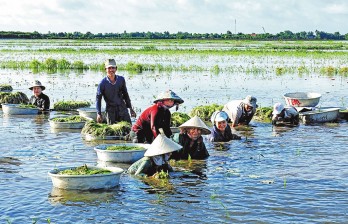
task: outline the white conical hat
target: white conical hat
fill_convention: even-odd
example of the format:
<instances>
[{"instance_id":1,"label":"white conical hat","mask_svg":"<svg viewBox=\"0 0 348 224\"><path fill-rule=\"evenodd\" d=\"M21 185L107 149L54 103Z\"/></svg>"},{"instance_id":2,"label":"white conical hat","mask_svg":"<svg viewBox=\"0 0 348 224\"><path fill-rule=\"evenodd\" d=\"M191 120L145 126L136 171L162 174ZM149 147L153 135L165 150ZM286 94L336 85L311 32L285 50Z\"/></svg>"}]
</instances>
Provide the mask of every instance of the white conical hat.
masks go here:
<instances>
[{"instance_id":1,"label":"white conical hat","mask_svg":"<svg viewBox=\"0 0 348 224\"><path fill-rule=\"evenodd\" d=\"M179 97L176 93L171 90L166 90L168 91L162 92L160 93L155 100L154 103L158 103L156 102L164 100L169 99L173 100L175 104L181 104L185 101Z\"/></svg>"},{"instance_id":2,"label":"white conical hat","mask_svg":"<svg viewBox=\"0 0 348 224\"><path fill-rule=\"evenodd\" d=\"M159 134L151 144L148 148L144 155L145 156L153 156L160 155L176 151L182 148L182 146L176 143L168 138L163 134Z\"/></svg>"},{"instance_id":3,"label":"white conical hat","mask_svg":"<svg viewBox=\"0 0 348 224\"><path fill-rule=\"evenodd\" d=\"M198 128L202 129L202 133L203 135L207 135L211 133L210 129L209 129L203 121L196 115L197 116L195 116L178 127L181 128Z\"/></svg>"}]
</instances>

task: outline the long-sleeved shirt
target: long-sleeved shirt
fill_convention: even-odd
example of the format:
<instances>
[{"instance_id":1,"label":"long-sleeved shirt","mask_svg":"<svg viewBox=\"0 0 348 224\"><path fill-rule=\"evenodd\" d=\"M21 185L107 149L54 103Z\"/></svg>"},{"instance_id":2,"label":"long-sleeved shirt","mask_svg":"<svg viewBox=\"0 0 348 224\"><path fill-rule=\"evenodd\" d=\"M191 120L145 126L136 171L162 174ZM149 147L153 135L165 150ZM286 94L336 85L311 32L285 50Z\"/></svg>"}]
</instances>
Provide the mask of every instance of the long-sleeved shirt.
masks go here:
<instances>
[{"instance_id":1,"label":"long-sleeved shirt","mask_svg":"<svg viewBox=\"0 0 348 224\"><path fill-rule=\"evenodd\" d=\"M46 110L46 111L50 109L50 100L48 96L43 93L40 94L40 95L36 97L35 95L31 96L30 101L29 99L29 103L36 106L41 110Z\"/></svg>"},{"instance_id":2,"label":"long-sleeved shirt","mask_svg":"<svg viewBox=\"0 0 348 224\"><path fill-rule=\"evenodd\" d=\"M233 125L235 126L241 123L249 124L256 111L256 108L254 108L249 112L245 111L243 100L234 100L229 102L223 107L222 111L225 111L228 115Z\"/></svg>"},{"instance_id":3,"label":"long-sleeved shirt","mask_svg":"<svg viewBox=\"0 0 348 224\"><path fill-rule=\"evenodd\" d=\"M133 132L137 132L140 130L144 131L145 135L152 135L154 140L156 138L159 133L159 129L162 128L164 132L165 135L169 138L172 134L170 127L171 114L169 110L165 108L163 104L161 102L157 102L157 103L151 106L144 111L142 113L139 117L136 122L132 127Z\"/></svg>"},{"instance_id":4,"label":"long-sleeved shirt","mask_svg":"<svg viewBox=\"0 0 348 224\"><path fill-rule=\"evenodd\" d=\"M124 77L116 75L116 81L113 85L108 77L103 78L99 84L97 89L96 100L96 108L99 115L101 112L101 102L103 96L106 103L106 107L113 107L122 106L127 108L131 108L131 101L127 90L126 83Z\"/></svg>"},{"instance_id":5,"label":"long-sleeved shirt","mask_svg":"<svg viewBox=\"0 0 348 224\"><path fill-rule=\"evenodd\" d=\"M179 144L183 146L183 148L178 151L173 152L171 156L171 158L177 160L184 159L188 159L188 155L190 155L191 159L198 159L198 160L202 159L206 159L209 155L204 143L201 135L197 140L192 140L186 133L180 134L181 133L177 133L173 135L173 140Z\"/></svg>"}]
</instances>

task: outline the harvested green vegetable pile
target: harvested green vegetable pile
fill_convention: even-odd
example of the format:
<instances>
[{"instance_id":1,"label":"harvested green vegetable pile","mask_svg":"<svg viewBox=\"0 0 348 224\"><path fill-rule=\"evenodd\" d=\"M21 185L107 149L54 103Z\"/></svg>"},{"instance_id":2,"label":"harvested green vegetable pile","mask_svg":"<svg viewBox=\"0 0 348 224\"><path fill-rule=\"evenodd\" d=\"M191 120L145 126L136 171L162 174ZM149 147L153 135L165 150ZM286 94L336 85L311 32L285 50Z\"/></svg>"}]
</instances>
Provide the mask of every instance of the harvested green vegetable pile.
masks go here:
<instances>
[{"instance_id":1,"label":"harvested green vegetable pile","mask_svg":"<svg viewBox=\"0 0 348 224\"><path fill-rule=\"evenodd\" d=\"M19 108L28 109L37 109L37 106L30 104L21 104L20 103Z\"/></svg>"},{"instance_id":2,"label":"harvested green vegetable pile","mask_svg":"<svg viewBox=\"0 0 348 224\"><path fill-rule=\"evenodd\" d=\"M216 111L218 111L222 110L223 106L222 105L212 104L213 105L198 106L193 108L190 113L190 116L193 117L196 115L202 119L204 121L210 121L210 118L212 114Z\"/></svg>"},{"instance_id":3,"label":"harvested green vegetable pile","mask_svg":"<svg viewBox=\"0 0 348 224\"><path fill-rule=\"evenodd\" d=\"M87 119L78 115L74 115L72 116L64 117L60 117L52 118L51 120L55 122L70 122L68 123L77 122L83 122L87 121Z\"/></svg>"},{"instance_id":4,"label":"harvested green vegetable pile","mask_svg":"<svg viewBox=\"0 0 348 224\"><path fill-rule=\"evenodd\" d=\"M112 173L111 171L103 169L94 169L88 168L86 164L85 165L78 167L70 169L63 170L58 172L57 174L64 175L88 175L103 174L107 174Z\"/></svg>"},{"instance_id":5,"label":"harvested green vegetable pile","mask_svg":"<svg viewBox=\"0 0 348 224\"><path fill-rule=\"evenodd\" d=\"M136 150L142 150L145 148L138 146L130 146L122 145L118 145L116 146L110 146L106 147L106 150L121 151Z\"/></svg>"},{"instance_id":6,"label":"harvested green vegetable pile","mask_svg":"<svg viewBox=\"0 0 348 224\"><path fill-rule=\"evenodd\" d=\"M90 103L86 101L59 101L54 104L54 109L56 110L65 111L74 110L80 108L86 107L90 107Z\"/></svg>"},{"instance_id":7,"label":"harvested green vegetable pile","mask_svg":"<svg viewBox=\"0 0 348 224\"><path fill-rule=\"evenodd\" d=\"M8 92L0 92L0 103L18 104L28 104L29 100L25 93L19 92L12 93Z\"/></svg>"},{"instance_id":8,"label":"harvested green vegetable pile","mask_svg":"<svg viewBox=\"0 0 348 224\"><path fill-rule=\"evenodd\" d=\"M174 112L171 116L171 126L173 127L177 127L184 123L190 119L190 116L185 113L178 112Z\"/></svg>"},{"instance_id":9,"label":"harvested green vegetable pile","mask_svg":"<svg viewBox=\"0 0 348 224\"><path fill-rule=\"evenodd\" d=\"M253 119L264 122L271 122L272 115L273 109L272 107L260 107L258 108L257 108L255 113Z\"/></svg>"},{"instance_id":10,"label":"harvested green vegetable pile","mask_svg":"<svg viewBox=\"0 0 348 224\"><path fill-rule=\"evenodd\" d=\"M109 125L102 123L97 123L94 121L88 121L83 128L81 133L86 134L90 134L96 137L99 136L123 136L128 135L131 129L131 124L124 121L116 123L118 124Z\"/></svg>"},{"instance_id":11,"label":"harvested green vegetable pile","mask_svg":"<svg viewBox=\"0 0 348 224\"><path fill-rule=\"evenodd\" d=\"M13 89L11 85L5 84L0 84L0 91L12 91Z\"/></svg>"},{"instance_id":12,"label":"harvested green vegetable pile","mask_svg":"<svg viewBox=\"0 0 348 224\"><path fill-rule=\"evenodd\" d=\"M153 174L153 177L157 179L169 179L170 177L168 172L164 172L162 169L160 172L155 172L157 173Z\"/></svg>"}]
</instances>

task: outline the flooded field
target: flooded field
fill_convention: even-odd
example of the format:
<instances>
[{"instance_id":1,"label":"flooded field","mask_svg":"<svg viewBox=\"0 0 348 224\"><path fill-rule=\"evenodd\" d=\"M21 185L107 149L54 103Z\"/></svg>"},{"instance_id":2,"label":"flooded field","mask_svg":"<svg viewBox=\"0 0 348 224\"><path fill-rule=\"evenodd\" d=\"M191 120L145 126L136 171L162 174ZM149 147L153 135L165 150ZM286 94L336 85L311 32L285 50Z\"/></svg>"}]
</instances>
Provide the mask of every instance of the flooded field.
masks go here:
<instances>
[{"instance_id":1,"label":"flooded field","mask_svg":"<svg viewBox=\"0 0 348 224\"><path fill-rule=\"evenodd\" d=\"M242 136L242 140L223 144L212 144L205 140L210 156L206 161L195 161L174 167L175 171L168 183L144 181L124 173L121 177L120 184L116 189L84 192L54 189L47 172L56 167L105 164L98 162L94 147L99 144L113 141L85 141L79 131L64 131L52 130L47 119L56 115L54 111L47 115L22 116L4 115L0 109L0 223L147 223L151 222L176 223L192 222L207 223L346 223L348 219L348 159L347 155L348 135L348 124L346 120L318 125L301 125L294 128L274 127L270 124L251 121L251 129L235 131ZM178 110L188 114L194 106L216 103L223 104L233 99L241 99L250 94L257 97L259 106L271 106L276 102L284 102L283 94L296 91L317 92L322 94L319 106L348 107L348 77L339 75L327 76L317 73L304 74L290 73L278 75L274 72L262 74L248 74L241 72L227 72L213 73L208 71L200 72L144 72L140 74L132 74L121 70L119 74L125 77L132 102L138 114L150 105L158 93L170 88L186 101ZM89 100L94 107L96 86L105 74L98 71L68 71L51 74L44 72L34 73L30 70L0 69L1 83L11 84L15 91L20 91L30 96L29 84L37 78L46 86L45 92L51 99L51 105L60 100ZM127 170L128 164L115 164ZM323 62L332 65L332 60ZM105 60L98 56L97 60ZM348 65L341 61L342 65Z\"/></svg>"}]
</instances>

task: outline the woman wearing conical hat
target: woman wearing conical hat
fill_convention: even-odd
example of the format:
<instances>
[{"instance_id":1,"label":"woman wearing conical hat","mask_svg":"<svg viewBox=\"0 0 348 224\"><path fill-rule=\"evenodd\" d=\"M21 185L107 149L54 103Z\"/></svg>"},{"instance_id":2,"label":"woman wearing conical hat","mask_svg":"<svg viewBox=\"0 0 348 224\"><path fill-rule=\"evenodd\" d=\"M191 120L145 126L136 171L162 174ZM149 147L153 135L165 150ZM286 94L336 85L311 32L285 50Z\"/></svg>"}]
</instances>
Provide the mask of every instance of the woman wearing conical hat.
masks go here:
<instances>
[{"instance_id":1,"label":"woman wearing conical hat","mask_svg":"<svg viewBox=\"0 0 348 224\"><path fill-rule=\"evenodd\" d=\"M184 147L181 150L173 152L171 158L172 159L179 160L183 159L186 160L190 156L191 159L206 159L209 155L204 143L202 135L207 135L211 133L209 129L205 124L198 116L194 116L194 117L187 121L183 124L179 126L181 131L173 136L173 140Z\"/></svg>"},{"instance_id":2,"label":"woman wearing conical hat","mask_svg":"<svg viewBox=\"0 0 348 224\"><path fill-rule=\"evenodd\" d=\"M45 90L45 86L42 85L40 81L36 80L35 80L32 85L29 89L33 91L33 95L31 97L29 101L29 103L36 106L42 111L49 111L50 107L50 98L41 91Z\"/></svg>"},{"instance_id":3,"label":"woman wearing conical hat","mask_svg":"<svg viewBox=\"0 0 348 224\"><path fill-rule=\"evenodd\" d=\"M242 138L241 137L237 135L232 133L232 131L230 127L227 123L228 117L227 113L223 111L216 111L212 114L211 119L211 121L213 125L209 139L212 142L227 142L231 140L239 140Z\"/></svg>"},{"instance_id":4,"label":"woman wearing conical hat","mask_svg":"<svg viewBox=\"0 0 348 224\"><path fill-rule=\"evenodd\" d=\"M182 146L174 142L168 138L163 134L159 134L149 147L145 153L143 158L139 160L134 163L129 167L127 172L130 174L139 175L143 174L144 175L151 176L157 172L163 171L165 172L169 171L173 171L172 167L168 163L171 153L182 148Z\"/></svg>"},{"instance_id":5,"label":"woman wearing conical hat","mask_svg":"<svg viewBox=\"0 0 348 224\"><path fill-rule=\"evenodd\" d=\"M153 105L148 108L144 111L142 113L135 123L132 127L131 137L134 143L151 143L156 138L159 133L159 129L162 128L165 135L169 138L172 134L170 129L171 113L169 109L176 105L178 109L178 105L184 102L181 98L172 91L169 90L160 94L159 94Z\"/></svg>"}]
</instances>

